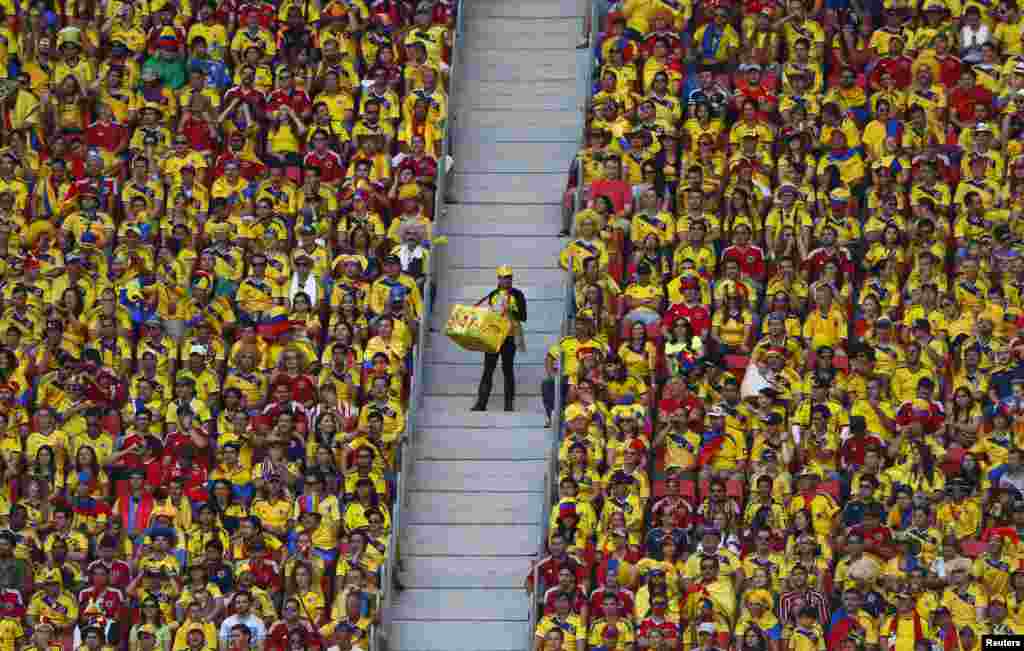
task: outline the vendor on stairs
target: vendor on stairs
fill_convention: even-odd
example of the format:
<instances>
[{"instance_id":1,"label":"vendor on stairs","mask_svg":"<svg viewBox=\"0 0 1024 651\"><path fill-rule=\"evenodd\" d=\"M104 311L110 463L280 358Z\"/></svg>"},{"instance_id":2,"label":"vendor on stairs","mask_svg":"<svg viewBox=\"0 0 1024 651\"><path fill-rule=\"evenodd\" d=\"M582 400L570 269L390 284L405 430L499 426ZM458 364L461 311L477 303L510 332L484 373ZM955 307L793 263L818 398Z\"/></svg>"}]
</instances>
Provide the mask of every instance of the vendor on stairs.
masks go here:
<instances>
[{"instance_id":1,"label":"vendor on stairs","mask_svg":"<svg viewBox=\"0 0 1024 651\"><path fill-rule=\"evenodd\" d=\"M504 264L497 269L498 287L479 301L476 305L486 305L493 311L504 314L511 320L512 327L497 353L485 353L483 372L478 391L478 399L471 411L486 411L492 388L493 376L500 355L504 379L505 411L514 411L515 381L513 366L517 349L525 350L525 340L523 336L522 325L527 319L527 305L525 296L522 291L513 287L513 273L510 266Z\"/></svg>"}]
</instances>

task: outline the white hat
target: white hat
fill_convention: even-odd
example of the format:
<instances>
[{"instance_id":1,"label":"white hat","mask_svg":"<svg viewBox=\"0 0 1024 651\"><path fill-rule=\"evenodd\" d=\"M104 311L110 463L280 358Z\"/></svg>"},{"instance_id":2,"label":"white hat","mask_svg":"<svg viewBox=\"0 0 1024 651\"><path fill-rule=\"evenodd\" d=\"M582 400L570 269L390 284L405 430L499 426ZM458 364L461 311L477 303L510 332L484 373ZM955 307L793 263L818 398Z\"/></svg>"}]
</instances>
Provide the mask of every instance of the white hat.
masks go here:
<instances>
[{"instance_id":1,"label":"white hat","mask_svg":"<svg viewBox=\"0 0 1024 651\"><path fill-rule=\"evenodd\" d=\"M190 353L197 353L201 355L207 355L207 349L205 345L199 344L192 344L190 349Z\"/></svg>"},{"instance_id":2,"label":"white hat","mask_svg":"<svg viewBox=\"0 0 1024 651\"><path fill-rule=\"evenodd\" d=\"M714 624L709 622L705 622L698 626L698 633L708 633L714 635L716 632L716 628Z\"/></svg>"}]
</instances>

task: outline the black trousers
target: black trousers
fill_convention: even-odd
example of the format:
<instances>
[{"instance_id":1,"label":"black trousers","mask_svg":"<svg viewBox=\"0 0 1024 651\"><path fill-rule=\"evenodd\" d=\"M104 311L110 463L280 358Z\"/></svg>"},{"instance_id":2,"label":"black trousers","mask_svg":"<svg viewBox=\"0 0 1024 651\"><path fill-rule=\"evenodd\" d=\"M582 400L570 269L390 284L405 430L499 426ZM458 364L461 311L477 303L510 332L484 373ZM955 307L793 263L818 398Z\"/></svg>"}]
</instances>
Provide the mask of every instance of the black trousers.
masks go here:
<instances>
[{"instance_id":1,"label":"black trousers","mask_svg":"<svg viewBox=\"0 0 1024 651\"><path fill-rule=\"evenodd\" d=\"M515 337L508 335L497 353L485 353L483 374L479 385L478 400L485 407L492 391L493 377L500 357L504 381L505 400L509 403L515 396L514 360L516 353Z\"/></svg>"},{"instance_id":2,"label":"black trousers","mask_svg":"<svg viewBox=\"0 0 1024 651\"><path fill-rule=\"evenodd\" d=\"M550 377L546 377L542 382L541 389L542 395L542 399L547 417L551 418L555 405L556 398L555 394L556 380ZM561 388L561 394L563 398L563 403L569 387L568 380L565 376L560 376Z\"/></svg>"}]
</instances>

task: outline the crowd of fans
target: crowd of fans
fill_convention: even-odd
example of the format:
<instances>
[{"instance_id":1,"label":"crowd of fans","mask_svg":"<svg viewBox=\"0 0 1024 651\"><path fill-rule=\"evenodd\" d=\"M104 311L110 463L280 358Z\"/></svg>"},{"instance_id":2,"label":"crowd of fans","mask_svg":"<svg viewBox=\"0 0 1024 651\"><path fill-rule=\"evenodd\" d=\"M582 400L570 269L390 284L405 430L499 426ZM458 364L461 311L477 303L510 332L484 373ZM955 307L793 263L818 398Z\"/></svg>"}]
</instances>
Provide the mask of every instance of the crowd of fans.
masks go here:
<instances>
[{"instance_id":1,"label":"crowd of fans","mask_svg":"<svg viewBox=\"0 0 1024 651\"><path fill-rule=\"evenodd\" d=\"M445 0L237 0L187 2L114 0L0 1L0 57L9 77L0 82L0 551L0 650L64 648L175 651L364 648L379 611L382 566L388 557L396 450L405 427L411 353L424 312L421 285L429 260L435 181L448 110L446 94L455 5Z\"/></svg>"},{"instance_id":2,"label":"crowd of fans","mask_svg":"<svg viewBox=\"0 0 1024 651\"><path fill-rule=\"evenodd\" d=\"M537 651L708 649L779 651L976 651L984 634L1024 633L1024 225L1024 22L1016 0L799 0L627 1L613 5L598 43L586 138L573 169L569 191L584 197L560 262L576 278L574 331L551 349L543 394L550 417L559 381L564 401L557 498L550 513L549 552L526 583L543 612L535 633Z\"/></svg>"}]
</instances>

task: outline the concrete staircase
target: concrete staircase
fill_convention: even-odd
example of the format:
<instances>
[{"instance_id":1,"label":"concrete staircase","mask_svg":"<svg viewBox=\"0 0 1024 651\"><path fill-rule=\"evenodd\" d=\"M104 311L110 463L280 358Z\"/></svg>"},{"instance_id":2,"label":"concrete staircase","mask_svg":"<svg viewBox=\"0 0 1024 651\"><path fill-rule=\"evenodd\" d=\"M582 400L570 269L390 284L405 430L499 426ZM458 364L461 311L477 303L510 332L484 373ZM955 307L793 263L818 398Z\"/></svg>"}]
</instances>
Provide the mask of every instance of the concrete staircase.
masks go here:
<instances>
[{"instance_id":1,"label":"concrete staircase","mask_svg":"<svg viewBox=\"0 0 1024 651\"><path fill-rule=\"evenodd\" d=\"M466 0L464 52L455 79L454 172L446 214L439 217L439 231L449 235L450 244L437 252L438 294L426 353L425 390L415 448L409 499L400 543L403 571L398 575L406 590L396 594L388 640L391 651L524 651L529 648L528 601L522 583L537 550L550 431L545 428L540 393L546 350L557 340L563 312L563 276L558 267L561 194L580 131L579 107L583 99L577 73L580 57L573 49L579 35L582 6L575 0ZM526 292L530 316L525 328L528 352L517 355L517 412L503 413L503 382L499 366L488 413L471 413L482 368L482 356L456 348L441 332L451 304L475 302L495 287L497 264L513 266L516 286Z\"/></svg>"}]
</instances>

